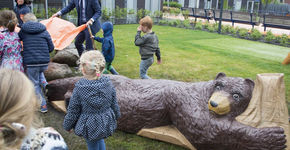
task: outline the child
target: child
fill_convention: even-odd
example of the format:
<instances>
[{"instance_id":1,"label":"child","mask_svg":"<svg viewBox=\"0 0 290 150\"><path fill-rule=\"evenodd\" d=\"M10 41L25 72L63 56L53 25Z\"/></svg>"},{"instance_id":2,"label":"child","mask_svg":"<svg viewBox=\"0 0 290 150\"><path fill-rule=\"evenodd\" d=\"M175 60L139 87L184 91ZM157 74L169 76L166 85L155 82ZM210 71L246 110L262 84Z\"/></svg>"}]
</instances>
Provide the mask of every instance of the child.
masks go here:
<instances>
[{"instance_id":1,"label":"child","mask_svg":"<svg viewBox=\"0 0 290 150\"><path fill-rule=\"evenodd\" d=\"M27 0L15 0L16 4L15 8L14 6L14 11L16 14L18 21L19 25L18 25L21 29L21 27L23 23L23 16L26 14L31 12L30 8L26 5L28 4Z\"/></svg>"},{"instance_id":2,"label":"child","mask_svg":"<svg viewBox=\"0 0 290 150\"><path fill-rule=\"evenodd\" d=\"M153 58L154 52L157 57L157 63L160 64L161 64L160 48L159 49L158 43L159 43L157 35L153 32L152 31L153 22L151 18L149 16L145 16L147 17L142 18L139 23L140 25L137 29L137 33L135 37L135 45L140 47L139 50L140 56L141 54L140 73L140 77L143 79L152 79L147 75L147 71L154 61L154 56ZM142 37L141 36L141 31L146 34Z\"/></svg>"},{"instance_id":3,"label":"child","mask_svg":"<svg viewBox=\"0 0 290 150\"><path fill-rule=\"evenodd\" d=\"M115 52L114 42L112 34L113 30L113 24L110 22L106 22L102 24L102 29L104 38L96 37L94 37L95 40L101 43L102 43L102 52L104 56L106 61L106 65L104 73L108 73L106 72L109 71L113 74L116 75L120 74L113 68L112 64L114 58Z\"/></svg>"},{"instance_id":4,"label":"child","mask_svg":"<svg viewBox=\"0 0 290 150\"><path fill-rule=\"evenodd\" d=\"M71 99L68 107L68 111L65 117L64 121L63 126L65 130L70 131L73 129L76 135L84 137L87 143L88 150L105 150L105 146L104 139L109 136L113 133L117 126L117 120L120 116L120 112L119 107L117 102L116 93L114 88L108 76L101 76L105 66L105 60L101 52L97 51L89 51L82 54L80 60L80 69L85 78L79 80L75 85Z\"/></svg>"},{"instance_id":5,"label":"child","mask_svg":"<svg viewBox=\"0 0 290 150\"><path fill-rule=\"evenodd\" d=\"M53 51L54 47L51 38L44 25L38 22L34 14L30 13L29 13L24 16L24 23L19 33L20 40L23 41L23 49L22 54L23 58L23 62L26 69L26 73L29 78L34 84L37 95L40 97L41 103L41 109L40 111L44 113L47 112L47 107L45 98L42 92L41 91L41 86L42 82L43 72L47 69L50 58L49 53Z\"/></svg>"},{"instance_id":6,"label":"child","mask_svg":"<svg viewBox=\"0 0 290 150\"><path fill-rule=\"evenodd\" d=\"M0 26L4 26L0 33L0 68L8 68L16 70L24 71L21 53L21 49L22 47L18 35L14 30L17 23L17 19L15 13L9 10L5 10L0 12Z\"/></svg>"},{"instance_id":7,"label":"child","mask_svg":"<svg viewBox=\"0 0 290 150\"><path fill-rule=\"evenodd\" d=\"M51 128L39 128L36 126L40 126L39 119L36 115L36 107L38 103L33 85L31 82L22 72L14 70L8 69L0 69L0 123L0 150L14 150L18 149L25 150L51 150L55 149L60 150L66 150L68 149L62 137L58 132Z\"/></svg>"}]
</instances>

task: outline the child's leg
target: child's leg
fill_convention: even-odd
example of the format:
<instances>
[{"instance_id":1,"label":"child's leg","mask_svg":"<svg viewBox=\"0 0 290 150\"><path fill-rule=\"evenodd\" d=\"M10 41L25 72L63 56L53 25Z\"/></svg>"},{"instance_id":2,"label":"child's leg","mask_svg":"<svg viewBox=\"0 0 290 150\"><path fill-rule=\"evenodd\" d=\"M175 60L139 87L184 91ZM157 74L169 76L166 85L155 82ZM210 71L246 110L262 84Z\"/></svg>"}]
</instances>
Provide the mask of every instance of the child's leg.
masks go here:
<instances>
[{"instance_id":1,"label":"child's leg","mask_svg":"<svg viewBox=\"0 0 290 150\"><path fill-rule=\"evenodd\" d=\"M98 141L99 143L99 150L106 150L106 148L105 144L104 139L102 139Z\"/></svg>"},{"instance_id":2,"label":"child's leg","mask_svg":"<svg viewBox=\"0 0 290 150\"><path fill-rule=\"evenodd\" d=\"M41 89L40 76L42 72L43 74L43 71L47 69L47 66L42 66L38 67L27 67L26 72L26 73L28 77L34 84L35 89L36 93L36 96L37 94L41 103L41 108L45 106L46 108L46 101L44 96L42 92L41 93ZM47 111L47 107L46 110L42 111L45 112Z\"/></svg>"},{"instance_id":3,"label":"child's leg","mask_svg":"<svg viewBox=\"0 0 290 150\"><path fill-rule=\"evenodd\" d=\"M141 79L152 79L147 75L147 71L152 64L153 64L154 60L154 59L155 58L151 57L145 60L141 60L140 67L140 75Z\"/></svg>"},{"instance_id":4,"label":"child's leg","mask_svg":"<svg viewBox=\"0 0 290 150\"><path fill-rule=\"evenodd\" d=\"M106 70L110 71L111 73L115 75L119 75L119 74L114 68L111 63L106 63Z\"/></svg>"},{"instance_id":5,"label":"child's leg","mask_svg":"<svg viewBox=\"0 0 290 150\"><path fill-rule=\"evenodd\" d=\"M103 139L100 140L90 141L86 139L88 150L103 150L107 149L105 148L105 144Z\"/></svg>"},{"instance_id":6,"label":"child's leg","mask_svg":"<svg viewBox=\"0 0 290 150\"><path fill-rule=\"evenodd\" d=\"M48 84L44 74L43 71L40 76L40 79L42 87L45 89L46 85Z\"/></svg>"}]
</instances>

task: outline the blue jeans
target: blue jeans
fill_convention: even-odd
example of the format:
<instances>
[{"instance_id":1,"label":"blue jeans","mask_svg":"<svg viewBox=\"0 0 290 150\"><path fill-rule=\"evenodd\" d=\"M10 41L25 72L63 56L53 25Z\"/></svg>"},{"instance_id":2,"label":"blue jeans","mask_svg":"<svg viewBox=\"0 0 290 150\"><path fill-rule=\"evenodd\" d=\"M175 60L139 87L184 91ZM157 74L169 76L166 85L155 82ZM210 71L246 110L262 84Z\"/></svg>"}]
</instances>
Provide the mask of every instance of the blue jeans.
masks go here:
<instances>
[{"instance_id":1,"label":"blue jeans","mask_svg":"<svg viewBox=\"0 0 290 150\"><path fill-rule=\"evenodd\" d=\"M87 144L88 148L88 150L106 150L104 139L94 141L90 141L86 139Z\"/></svg>"},{"instance_id":2,"label":"blue jeans","mask_svg":"<svg viewBox=\"0 0 290 150\"><path fill-rule=\"evenodd\" d=\"M41 83L43 79L42 78L43 73L47 68L49 66L45 65L47 66L27 66L26 71L26 73L29 79L33 82L35 89L36 94L39 98L41 101L41 106L46 105L46 101L41 89L41 87L42 83Z\"/></svg>"},{"instance_id":3,"label":"blue jeans","mask_svg":"<svg viewBox=\"0 0 290 150\"><path fill-rule=\"evenodd\" d=\"M154 57L153 56L145 60L141 60L140 67L140 75L141 79L152 79L147 75L147 71L151 65L152 65L154 61Z\"/></svg>"}]
</instances>

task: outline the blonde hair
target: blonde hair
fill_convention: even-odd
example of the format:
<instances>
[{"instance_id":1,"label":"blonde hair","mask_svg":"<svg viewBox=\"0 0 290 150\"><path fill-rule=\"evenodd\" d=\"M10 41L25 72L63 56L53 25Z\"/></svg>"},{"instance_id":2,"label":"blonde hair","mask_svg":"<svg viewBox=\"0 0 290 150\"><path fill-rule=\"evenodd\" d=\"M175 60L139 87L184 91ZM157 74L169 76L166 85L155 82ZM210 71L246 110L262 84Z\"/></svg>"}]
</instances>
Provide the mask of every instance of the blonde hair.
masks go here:
<instances>
[{"instance_id":1,"label":"blonde hair","mask_svg":"<svg viewBox=\"0 0 290 150\"><path fill-rule=\"evenodd\" d=\"M85 77L86 78L91 80L98 79L99 79L105 67L105 63L106 63L103 55L100 51L92 50L90 51L88 51L82 54L80 60L80 68L82 72Z\"/></svg>"},{"instance_id":2,"label":"blonde hair","mask_svg":"<svg viewBox=\"0 0 290 150\"><path fill-rule=\"evenodd\" d=\"M29 13L25 14L23 18L23 22L29 22L27 21L37 22L37 20L36 16L32 13Z\"/></svg>"},{"instance_id":3,"label":"blonde hair","mask_svg":"<svg viewBox=\"0 0 290 150\"><path fill-rule=\"evenodd\" d=\"M23 139L27 134L36 118L35 113L38 103L35 93L34 87L32 83L22 72L8 69L0 69L0 149L3 150L19 149ZM18 128L12 125L16 123L21 124L25 126L25 130Z\"/></svg>"},{"instance_id":4,"label":"blonde hair","mask_svg":"<svg viewBox=\"0 0 290 150\"><path fill-rule=\"evenodd\" d=\"M139 21L139 24L148 28L148 29L152 29L153 23L153 22L150 16L147 16L143 18Z\"/></svg>"},{"instance_id":5,"label":"blonde hair","mask_svg":"<svg viewBox=\"0 0 290 150\"><path fill-rule=\"evenodd\" d=\"M8 28L9 32L14 32L16 26L18 22L17 17L16 19L16 15L13 11L9 10L3 10L1 11L0 12L0 26L4 26L4 27Z\"/></svg>"}]
</instances>

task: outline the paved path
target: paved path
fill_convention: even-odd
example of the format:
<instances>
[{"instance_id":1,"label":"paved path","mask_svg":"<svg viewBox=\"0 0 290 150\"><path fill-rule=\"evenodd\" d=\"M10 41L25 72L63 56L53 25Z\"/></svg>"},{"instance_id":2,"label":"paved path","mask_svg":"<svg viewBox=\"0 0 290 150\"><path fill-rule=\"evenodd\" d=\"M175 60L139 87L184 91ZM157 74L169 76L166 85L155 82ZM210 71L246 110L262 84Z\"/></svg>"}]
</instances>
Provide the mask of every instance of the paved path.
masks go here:
<instances>
[{"instance_id":1,"label":"paved path","mask_svg":"<svg viewBox=\"0 0 290 150\"><path fill-rule=\"evenodd\" d=\"M286 34L286 35L290 36L290 30L285 29L273 28L267 27L266 29L267 31L271 30L273 34L278 35ZM234 26L236 27L250 29L252 28L252 25L247 24L235 23ZM170 19L177 19L184 20L184 17L181 15L177 16L163 15L166 17ZM260 24L260 26L255 26L254 28L259 30L262 33L264 33L264 29L263 24ZM230 22L222 21L222 24L225 25L232 25L232 23ZM199 18L196 20L200 21L198 20L206 21L206 19ZM190 20L194 20L196 18L192 17L189 17ZM210 23L214 23L214 20L210 20Z\"/></svg>"}]
</instances>

